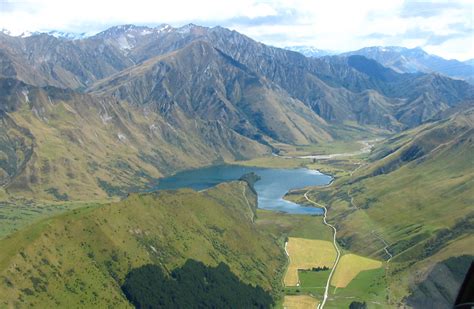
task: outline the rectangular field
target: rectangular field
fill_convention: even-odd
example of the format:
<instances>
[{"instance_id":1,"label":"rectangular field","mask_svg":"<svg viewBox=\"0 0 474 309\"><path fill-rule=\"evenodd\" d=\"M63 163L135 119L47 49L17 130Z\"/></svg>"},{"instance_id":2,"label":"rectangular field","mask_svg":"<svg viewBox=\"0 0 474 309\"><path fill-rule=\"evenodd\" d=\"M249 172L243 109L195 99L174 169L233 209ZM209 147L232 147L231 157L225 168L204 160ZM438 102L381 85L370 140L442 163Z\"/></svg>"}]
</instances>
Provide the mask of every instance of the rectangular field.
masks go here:
<instances>
[{"instance_id":1,"label":"rectangular field","mask_svg":"<svg viewBox=\"0 0 474 309\"><path fill-rule=\"evenodd\" d=\"M372 259L360 256L353 254L344 254L341 258L332 278L331 285L340 288L345 288L361 271L376 269L382 267L382 262Z\"/></svg>"},{"instance_id":2,"label":"rectangular field","mask_svg":"<svg viewBox=\"0 0 474 309\"><path fill-rule=\"evenodd\" d=\"M293 295L291 296L285 296L284 299L283 307L287 309L300 309L315 308L319 304L318 300L310 296L306 295Z\"/></svg>"},{"instance_id":3,"label":"rectangular field","mask_svg":"<svg viewBox=\"0 0 474 309\"><path fill-rule=\"evenodd\" d=\"M286 249L289 256L289 265L284 280L285 286L296 286L300 284L298 274L298 270L303 269L310 269L314 267L332 267L336 256L336 253L332 243L328 241L308 239L289 237Z\"/></svg>"}]
</instances>

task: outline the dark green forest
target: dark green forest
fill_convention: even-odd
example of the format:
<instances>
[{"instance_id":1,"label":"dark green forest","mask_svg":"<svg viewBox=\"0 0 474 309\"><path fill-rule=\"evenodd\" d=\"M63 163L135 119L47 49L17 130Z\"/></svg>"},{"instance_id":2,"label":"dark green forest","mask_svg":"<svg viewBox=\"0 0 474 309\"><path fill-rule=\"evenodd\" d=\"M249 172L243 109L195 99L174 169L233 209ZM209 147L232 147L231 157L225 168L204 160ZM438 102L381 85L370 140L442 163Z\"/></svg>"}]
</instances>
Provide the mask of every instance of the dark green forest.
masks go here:
<instances>
[{"instance_id":1,"label":"dark green forest","mask_svg":"<svg viewBox=\"0 0 474 309\"><path fill-rule=\"evenodd\" d=\"M131 270L126 277L122 289L128 300L137 308L270 308L274 304L270 294L258 286L254 287L240 281L238 277L232 273L227 265L222 263L215 267L209 267L198 261L188 260L183 266L172 271L170 275L165 274L160 266L154 265L147 265Z\"/></svg>"}]
</instances>

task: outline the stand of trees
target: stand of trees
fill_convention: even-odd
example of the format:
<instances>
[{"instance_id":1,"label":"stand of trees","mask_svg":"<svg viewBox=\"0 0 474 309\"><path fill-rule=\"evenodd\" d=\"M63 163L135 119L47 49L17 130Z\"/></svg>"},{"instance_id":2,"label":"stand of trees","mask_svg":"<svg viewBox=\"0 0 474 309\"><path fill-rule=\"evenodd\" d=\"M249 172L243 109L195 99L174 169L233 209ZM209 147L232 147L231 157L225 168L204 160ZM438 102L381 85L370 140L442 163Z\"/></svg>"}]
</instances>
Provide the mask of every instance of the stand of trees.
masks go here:
<instances>
[{"instance_id":1,"label":"stand of trees","mask_svg":"<svg viewBox=\"0 0 474 309\"><path fill-rule=\"evenodd\" d=\"M326 271L330 269L326 266L322 266L324 267L317 266L319 267L314 267L310 269L303 269L300 271L306 272L311 271L315 272L324 271Z\"/></svg>"},{"instance_id":2,"label":"stand of trees","mask_svg":"<svg viewBox=\"0 0 474 309\"><path fill-rule=\"evenodd\" d=\"M123 285L122 289L128 300L137 308L263 308L271 308L274 304L270 294L258 286L254 287L240 281L238 277L234 275L226 264L221 263L216 267L209 267L200 262L193 260L188 260L183 266L172 271L171 276L165 274L159 265L146 265L129 272Z\"/></svg>"}]
</instances>

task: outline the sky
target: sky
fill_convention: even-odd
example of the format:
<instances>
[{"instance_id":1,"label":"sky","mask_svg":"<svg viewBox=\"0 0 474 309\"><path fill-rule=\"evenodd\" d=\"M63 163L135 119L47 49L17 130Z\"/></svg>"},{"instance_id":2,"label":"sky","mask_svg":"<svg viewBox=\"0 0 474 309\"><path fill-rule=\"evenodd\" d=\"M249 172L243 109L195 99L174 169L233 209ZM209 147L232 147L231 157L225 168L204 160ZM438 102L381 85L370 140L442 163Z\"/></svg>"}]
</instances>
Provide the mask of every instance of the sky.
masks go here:
<instances>
[{"instance_id":1,"label":"sky","mask_svg":"<svg viewBox=\"0 0 474 309\"><path fill-rule=\"evenodd\" d=\"M474 0L443 0L439 1L401 0L250 0L197 0L193 1L175 0L134 0L130 1L114 0L0 0L0 29L6 29L15 35L28 31L46 31L56 30L77 33L93 34L114 25L131 24L153 26L166 23L176 27L191 23L206 26L214 26L218 25L238 31L264 43L280 47L298 45L312 46L322 49L337 51L349 51L368 46L402 46L410 48L421 47L428 52L449 59L467 60L474 57L474 37L473 39Z\"/></svg>"}]
</instances>

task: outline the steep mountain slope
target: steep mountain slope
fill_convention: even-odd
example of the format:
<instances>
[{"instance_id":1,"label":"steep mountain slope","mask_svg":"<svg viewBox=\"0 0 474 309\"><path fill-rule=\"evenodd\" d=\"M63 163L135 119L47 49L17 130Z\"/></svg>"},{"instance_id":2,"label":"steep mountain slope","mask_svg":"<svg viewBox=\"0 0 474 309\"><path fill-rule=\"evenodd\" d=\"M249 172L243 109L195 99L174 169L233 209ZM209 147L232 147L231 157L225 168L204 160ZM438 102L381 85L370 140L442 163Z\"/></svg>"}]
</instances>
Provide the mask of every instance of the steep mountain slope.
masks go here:
<instances>
[{"instance_id":1,"label":"steep mountain slope","mask_svg":"<svg viewBox=\"0 0 474 309\"><path fill-rule=\"evenodd\" d=\"M256 197L246 182L234 182L220 185L200 193L190 190L166 191L154 194L133 194L121 202L83 209L43 221L27 229L1 241L2 253L0 257L0 303L2 307L113 307L127 308L131 307L120 288L130 270L148 264L158 265L167 273L180 266L190 259L201 261L208 265L215 266L222 262L228 265L231 271L244 282L259 286L276 295L279 291L285 258L283 250L274 238L260 231L252 221L256 205Z\"/></svg>"},{"instance_id":2,"label":"steep mountain slope","mask_svg":"<svg viewBox=\"0 0 474 309\"><path fill-rule=\"evenodd\" d=\"M0 34L0 50L2 54L2 60L0 64L1 76L15 78L36 86L42 86L51 85L56 87L77 89L83 87L96 79L108 76L133 64L133 62L124 55L116 48L108 44L100 43L87 39L83 41L74 41L58 38L45 34L34 35L26 38L12 37Z\"/></svg>"},{"instance_id":3,"label":"steep mountain slope","mask_svg":"<svg viewBox=\"0 0 474 309\"><path fill-rule=\"evenodd\" d=\"M0 79L0 89L9 89L0 93L1 129L4 133L0 161L2 183L10 194L19 193L33 195L37 198L76 199L95 199L123 193L131 189L144 188L157 177L188 168L219 162L253 157L270 152L270 148L239 134L221 121L209 119L191 118L179 110L172 110L165 116L143 107L137 107L110 97L97 97L52 87L38 88L10 79Z\"/></svg>"},{"instance_id":4,"label":"steep mountain slope","mask_svg":"<svg viewBox=\"0 0 474 309\"><path fill-rule=\"evenodd\" d=\"M398 74L385 68L374 62L366 61L362 63L359 58L342 59L338 57L327 57L319 59L312 59L304 57L300 54L260 44L236 32L219 27L209 29L195 26L189 33L199 37L205 37L211 44L258 73L282 87L292 96L300 100L315 110L325 110L332 121L356 120L355 113L352 108L352 101L365 91L374 90L387 97L395 99L405 99L409 103L417 97L422 96L426 86L431 89L431 85L425 83L422 75ZM444 97L437 97L438 93L444 95L454 89L458 90L453 95L465 99L474 97L473 87L463 82L441 77L444 81L432 89L436 95L433 99L444 103ZM409 87L414 83L420 86L410 88L412 92L409 97L401 90ZM377 119L369 123L383 126L387 125L387 120L381 121ZM338 114L334 114L329 111L340 109L345 112ZM407 127L418 125L418 122L400 125ZM452 105L458 103L457 99L445 103ZM368 65L373 70L367 71L361 68ZM331 99L334 93L338 94L338 100ZM327 94L327 88L333 90L331 94ZM388 123L393 126L398 124Z\"/></svg>"},{"instance_id":5,"label":"steep mountain slope","mask_svg":"<svg viewBox=\"0 0 474 309\"><path fill-rule=\"evenodd\" d=\"M370 255L389 258L384 246L393 257L390 262L388 273L390 293L393 302L399 302L413 290L418 282L423 281L434 265L452 256L473 255L474 213L472 209L474 192L474 163L472 154L474 149L474 109L471 102L470 108L439 121L426 124L411 131L407 131L390 139L375 149L372 155L372 162L361 168L351 177L341 178L331 187L318 191L315 198L326 201L330 206L331 221L336 223L341 246Z\"/></svg>"},{"instance_id":6,"label":"steep mountain slope","mask_svg":"<svg viewBox=\"0 0 474 309\"><path fill-rule=\"evenodd\" d=\"M349 121L357 121L390 129L418 126L423 117L440 111L436 110L422 115L422 111L410 109L414 113L414 117L399 117L396 111L401 103L407 106L416 101L423 101L424 105L437 105L436 109L454 105L459 102L474 97L472 87L462 82L440 77L443 81L433 88L425 76L409 74L397 74L378 65L356 57L343 58L337 57L307 58L298 53L264 45L236 32L221 27L207 28L190 24L180 28L175 28L165 25L155 28L139 27L131 25L114 27L87 39L70 41L42 35L38 35L27 38L14 38L4 35L0 37L0 51L4 54L0 69L2 75L19 79L31 84L42 86L46 84L83 89L92 85L96 81L110 76L134 65L138 65L154 57L170 53L183 48L196 41L205 41L234 60L244 65L248 70L285 90L290 96L301 101L326 120L340 124ZM370 103L377 100L372 109L380 116L362 119L359 115L360 108L353 108L352 102ZM457 91L450 100L446 100L446 94L453 89ZM377 91L379 95L368 97L366 92ZM423 96L428 87L431 97ZM405 93L406 88L411 90L410 94Z\"/></svg>"},{"instance_id":7,"label":"steep mountain slope","mask_svg":"<svg viewBox=\"0 0 474 309\"><path fill-rule=\"evenodd\" d=\"M409 73L424 72L426 73L437 72L454 78L463 79L472 83L474 82L474 68L469 62L461 62L457 60L446 60L441 57L429 54L419 47L411 49L407 48L394 46L386 47L375 46L363 48L359 50L341 54L344 56L353 55L361 55L377 61L387 67L391 68L396 71L402 73Z\"/></svg>"},{"instance_id":8,"label":"steep mountain slope","mask_svg":"<svg viewBox=\"0 0 474 309\"><path fill-rule=\"evenodd\" d=\"M1 129L3 133L0 180L10 194L27 192L38 197L62 199L101 198L143 188L156 178L180 170L219 162L243 159L270 153L276 144L308 145L340 138L346 125L375 126L394 131L418 125L474 97L474 88L466 83L435 74L399 74L372 60L359 56L311 59L297 53L264 45L238 33L221 27L208 28L191 25L175 28L165 25L154 28L125 25L111 28L92 37L79 40L69 40L43 34L22 38L0 34L0 75L9 77L1 79L0 108L2 115ZM76 90L60 89L55 86Z\"/></svg>"},{"instance_id":9,"label":"steep mountain slope","mask_svg":"<svg viewBox=\"0 0 474 309\"><path fill-rule=\"evenodd\" d=\"M295 144L305 144L330 140L331 136L323 129L328 124L301 102L292 98L282 89L261 77L204 41L196 41L177 51L161 56L156 57L97 83L88 91L92 94L110 95L135 104L142 104L152 109L158 110L166 117L172 110L176 109L192 118L206 119L225 123L235 130L251 138L257 139L264 135L280 142Z\"/></svg>"}]
</instances>

